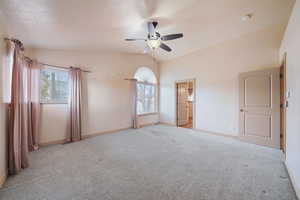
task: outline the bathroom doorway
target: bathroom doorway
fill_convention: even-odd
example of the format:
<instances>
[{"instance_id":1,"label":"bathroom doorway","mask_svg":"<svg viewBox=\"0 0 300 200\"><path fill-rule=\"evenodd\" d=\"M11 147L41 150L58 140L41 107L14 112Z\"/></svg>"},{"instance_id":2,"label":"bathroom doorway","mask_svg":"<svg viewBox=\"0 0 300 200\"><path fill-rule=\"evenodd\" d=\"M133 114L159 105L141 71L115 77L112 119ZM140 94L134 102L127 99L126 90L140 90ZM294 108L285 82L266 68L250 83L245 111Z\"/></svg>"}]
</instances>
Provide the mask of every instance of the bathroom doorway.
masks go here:
<instances>
[{"instance_id":1,"label":"bathroom doorway","mask_svg":"<svg viewBox=\"0 0 300 200\"><path fill-rule=\"evenodd\" d=\"M186 80L182 81L176 81L176 124L178 127L187 128L195 128L195 122L194 124L195 118L195 80Z\"/></svg>"}]
</instances>

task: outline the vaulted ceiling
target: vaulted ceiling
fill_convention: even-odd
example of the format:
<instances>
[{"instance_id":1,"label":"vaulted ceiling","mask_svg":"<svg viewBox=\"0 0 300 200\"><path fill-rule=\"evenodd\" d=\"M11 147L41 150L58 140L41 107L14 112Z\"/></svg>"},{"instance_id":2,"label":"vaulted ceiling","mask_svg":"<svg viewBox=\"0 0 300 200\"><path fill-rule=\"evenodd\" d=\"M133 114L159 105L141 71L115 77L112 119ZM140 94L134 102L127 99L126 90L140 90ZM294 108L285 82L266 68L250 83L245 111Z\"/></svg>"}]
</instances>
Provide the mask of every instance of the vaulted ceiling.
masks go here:
<instances>
[{"instance_id":1,"label":"vaulted ceiling","mask_svg":"<svg viewBox=\"0 0 300 200\"><path fill-rule=\"evenodd\" d=\"M134 37L147 37L146 21L155 20L159 22L158 29L160 33L165 34L180 32L184 33L184 38L166 42L173 50L170 54L161 50L154 52L156 58L160 60L167 60L193 52L239 36L260 30L274 25L283 33L295 0L25 0L0 0L0 8L10 36L22 40L25 46L38 48L59 49L72 49L114 51L132 53L143 53L145 46L144 41L134 42L126 42L123 38ZM245 21L241 20L242 16L250 13L254 15L251 20Z\"/></svg>"}]
</instances>

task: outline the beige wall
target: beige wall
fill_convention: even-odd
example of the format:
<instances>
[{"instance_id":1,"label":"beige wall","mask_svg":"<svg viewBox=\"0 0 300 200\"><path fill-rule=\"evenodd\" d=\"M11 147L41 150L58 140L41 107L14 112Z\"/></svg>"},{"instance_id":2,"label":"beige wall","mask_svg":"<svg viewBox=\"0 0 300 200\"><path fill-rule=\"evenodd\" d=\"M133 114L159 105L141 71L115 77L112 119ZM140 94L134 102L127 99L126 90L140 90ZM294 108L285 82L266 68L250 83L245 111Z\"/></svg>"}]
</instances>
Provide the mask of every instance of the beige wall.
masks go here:
<instances>
[{"instance_id":1,"label":"beige wall","mask_svg":"<svg viewBox=\"0 0 300 200\"><path fill-rule=\"evenodd\" d=\"M197 52L166 62L160 63L160 95L160 118L162 122L175 124L175 80L196 79L196 117L195 121L197 130L199 129L231 135L238 135L238 78L238 73L273 67L279 67L279 63L278 59L280 43L285 28L283 24L280 26L272 26L263 30L249 34L243 36Z\"/></svg>"},{"instance_id":2,"label":"beige wall","mask_svg":"<svg viewBox=\"0 0 300 200\"><path fill-rule=\"evenodd\" d=\"M286 128L286 146L287 144L286 153L286 164L294 183L295 188L298 193L298 197L300 197L300 122L300 58L300 2L296 0L296 3L282 44L280 52L282 56L287 51L287 90L290 91L290 98L288 98L289 106L287 109Z\"/></svg>"},{"instance_id":3,"label":"beige wall","mask_svg":"<svg viewBox=\"0 0 300 200\"><path fill-rule=\"evenodd\" d=\"M5 109L3 101L3 67L5 51L5 44L3 39L5 34L3 25L2 25L0 21L0 187L6 176L7 169L6 162L6 141L5 122Z\"/></svg>"},{"instance_id":4,"label":"beige wall","mask_svg":"<svg viewBox=\"0 0 300 200\"><path fill-rule=\"evenodd\" d=\"M150 67L159 79L159 71L156 63L151 58L146 55L94 52L49 50L41 49L32 49L29 53L33 57L37 58L39 61L55 65L61 65L66 66L73 65L92 71L92 73L84 73L84 92L83 135L95 134L112 130L127 128L131 126L131 111L129 89L129 82L124 80L126 78L132 78L137 68L143 66ZM67 112L67 104L42 104L42 120L41 143L46 143L65 139ZM155 123L158 122L158 115L154 116L150 116L140 117L141 124Z\"/></svg>"}]
</instances>

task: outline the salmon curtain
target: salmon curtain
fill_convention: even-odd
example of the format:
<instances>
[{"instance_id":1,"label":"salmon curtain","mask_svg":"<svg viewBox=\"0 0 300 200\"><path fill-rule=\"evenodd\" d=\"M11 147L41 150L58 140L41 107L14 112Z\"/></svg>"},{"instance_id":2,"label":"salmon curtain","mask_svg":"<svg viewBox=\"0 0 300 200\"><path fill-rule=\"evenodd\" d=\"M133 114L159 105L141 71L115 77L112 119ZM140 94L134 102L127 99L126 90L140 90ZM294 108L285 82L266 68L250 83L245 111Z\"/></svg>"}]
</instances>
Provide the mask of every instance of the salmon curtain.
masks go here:
<instances>
[{"instance_id":1,"label":"salmon curtain","mask_svg":"<svg viewBox=\"0 0 300 200\"><path fill-rule=\"evenodd\" d=\"M19 173L23 169L29 167L28 156L29 151L38 149L39 122L40 116L39 91L39 78L40 68L36 62L25 58L23 54L23 48L22 43L17 40L8 41L8 48L13 58L11 64L12 69L11 78L11 92L10 101L8 105L8 170L10 175Z\"/></svg>"},{"instance_id":2,"label":"salmon curtain","mask_svg":"<svg viewBox=\"0 0 300 200\"><path fill-rule=\"evenodd\" d=\"M130 83L130 92L132 109L131 113L132 119L132 127L135 129L139 128L139 125L137 111L137 80L135 79L129 79Z\"/></svg>"},{"instance_id":3,"label":"salmon curtain","mask_svg":"<svg viewBox=\"0 0 300 200\"><path fill-rule=\"evenodd\" d=\"M77 68L71 68L69 74L70 78L70 82L69 105L68 128L66 142L74 142L78 141L82 139L81 114L82 105L81 107L82 99L82 73L81 69Z\"/></svg>"}]
</instances>

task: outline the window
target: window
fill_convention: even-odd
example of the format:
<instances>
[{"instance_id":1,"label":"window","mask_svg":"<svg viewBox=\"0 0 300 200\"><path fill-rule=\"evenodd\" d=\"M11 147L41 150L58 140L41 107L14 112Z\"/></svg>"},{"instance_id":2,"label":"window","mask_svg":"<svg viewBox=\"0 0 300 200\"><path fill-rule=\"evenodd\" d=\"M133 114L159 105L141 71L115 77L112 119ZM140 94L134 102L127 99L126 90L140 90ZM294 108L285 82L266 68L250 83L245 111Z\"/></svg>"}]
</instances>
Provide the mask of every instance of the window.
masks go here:
<instances>
[{"instance_id":1,"label":"window","mask_svg":"<svg viewBox=\"0 0 300 200\"><path fill-rule=\"evenodd\" d=\"M41 98L41 103L68 103L69 85L69 76L68 71L60 70L49 68L45 68L41 70L41 78L40 76L41 84L40 92Z\"/></svg>"},{"instance_id":2,"label":"window","mask_svg":"<svg viewBox=\"0 0 300 200\"><path fill-rule=\"evenodd\" d=\"M153 113L157 112L157 83L155 75L149 68L145 67L140 67L137 71L134 78L138 80L137 85L137 114L139 115L144 114Z\"/></svg>"}]
</instances>

